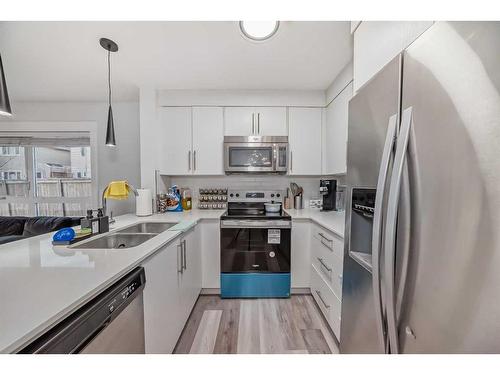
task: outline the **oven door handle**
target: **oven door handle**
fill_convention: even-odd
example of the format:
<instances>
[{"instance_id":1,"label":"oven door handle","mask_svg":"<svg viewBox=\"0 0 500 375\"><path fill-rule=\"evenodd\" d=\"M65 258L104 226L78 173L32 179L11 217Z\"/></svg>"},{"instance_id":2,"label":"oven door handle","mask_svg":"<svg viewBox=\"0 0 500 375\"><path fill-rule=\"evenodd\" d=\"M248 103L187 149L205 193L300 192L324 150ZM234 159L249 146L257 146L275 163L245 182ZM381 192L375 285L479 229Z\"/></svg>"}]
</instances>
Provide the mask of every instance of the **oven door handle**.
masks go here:
<instances>
[{"instance_id":1,"label":"oven door handle","mask_svg":"<svg viewBox=\"0 0 500 375\"><path fill-rule=\"evenodd\" d=\"M286 228L291 228L291 220L221 220L221 228Z\"/></svg>"}]
</instances>

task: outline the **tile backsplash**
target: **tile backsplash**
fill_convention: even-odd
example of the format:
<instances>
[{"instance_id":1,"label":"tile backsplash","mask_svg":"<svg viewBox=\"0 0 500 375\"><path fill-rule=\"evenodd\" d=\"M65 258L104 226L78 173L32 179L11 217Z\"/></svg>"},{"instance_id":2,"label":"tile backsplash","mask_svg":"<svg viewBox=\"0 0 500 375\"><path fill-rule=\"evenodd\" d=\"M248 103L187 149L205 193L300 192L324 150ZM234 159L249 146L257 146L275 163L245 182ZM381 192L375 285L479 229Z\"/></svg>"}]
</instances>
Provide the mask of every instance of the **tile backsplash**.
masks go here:
<instances>
[{"instance_id":1,"label":"tile backsplash","mask_svg":"<svg viewBox=\"0 0 500 375\"><path fill-rule=\"evenodd\" d=\"M233 175L227 176L161 176L165 186L177 185L179 187L189 187L192 191L194 199L198 199L200 188L219 188L239 189L272 190L274 189L285 190L289 187L291 182L295 182L304 189L304 198L307 202L310 199L319 199L319 182L322 177L269 176L255 176ZM331 177L337 179L339 184L343 185L345 180L343 176Z\"/></svg>"}]
</instances>

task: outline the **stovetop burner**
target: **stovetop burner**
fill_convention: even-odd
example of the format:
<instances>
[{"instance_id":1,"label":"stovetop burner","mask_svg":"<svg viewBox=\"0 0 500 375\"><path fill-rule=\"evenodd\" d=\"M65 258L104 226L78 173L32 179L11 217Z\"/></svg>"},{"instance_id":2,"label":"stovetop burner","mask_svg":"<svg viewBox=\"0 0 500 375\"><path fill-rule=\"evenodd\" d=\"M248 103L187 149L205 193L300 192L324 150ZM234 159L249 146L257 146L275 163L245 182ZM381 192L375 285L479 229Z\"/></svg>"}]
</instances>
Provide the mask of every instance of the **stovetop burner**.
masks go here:
<instances>
[{"instance_id":1,"label":"stovetop burner","mask_svg":"<svg viewBox=\"0 0 500 375\"><path fill-rule=\"evenodd\" d=\"M236 190L229 190L228 205L228 210L223 214L221 218L248 219L267 219L291 219L290 215L281 208L280 212L274 213L266 212L265 207L265 203L268 202L282 203L283 193L282 191L258 191Z\"/></svg>"}]
</instances>

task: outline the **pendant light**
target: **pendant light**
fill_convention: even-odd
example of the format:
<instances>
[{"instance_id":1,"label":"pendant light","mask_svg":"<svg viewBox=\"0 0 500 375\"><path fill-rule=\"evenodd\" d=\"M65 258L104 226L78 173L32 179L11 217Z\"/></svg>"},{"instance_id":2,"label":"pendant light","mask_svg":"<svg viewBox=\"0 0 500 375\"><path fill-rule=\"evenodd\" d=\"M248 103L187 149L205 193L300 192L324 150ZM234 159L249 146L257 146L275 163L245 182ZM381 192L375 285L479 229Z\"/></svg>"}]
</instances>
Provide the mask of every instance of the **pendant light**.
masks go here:
<instances>
[{"instance_id":1,"label":"pendant light","mask_svg":"<svg viewBox=\"0 0 500 375\"><path fill-rule=\"evenodd\" d=\"M110 54L112 52L118 52L118 45L113 41L109 39L105 38L100 38L100 44L104 49L108 51L107 62L108 60L108 104L109 102L106 136L106 146L116 146L114 127L113 115L111 103L111 77Z\"/></svg>"},{"instance_id":2,"label":"pendant light","mask_svg":"<svg viewBox=\"0 0 500 375\"><path fill-rule=\"evenodd\" d=\"M2 61L1 56L0 54L0 115L11 116L12 114L9 98L7 88Z\"/></svg>"}]
</instances>

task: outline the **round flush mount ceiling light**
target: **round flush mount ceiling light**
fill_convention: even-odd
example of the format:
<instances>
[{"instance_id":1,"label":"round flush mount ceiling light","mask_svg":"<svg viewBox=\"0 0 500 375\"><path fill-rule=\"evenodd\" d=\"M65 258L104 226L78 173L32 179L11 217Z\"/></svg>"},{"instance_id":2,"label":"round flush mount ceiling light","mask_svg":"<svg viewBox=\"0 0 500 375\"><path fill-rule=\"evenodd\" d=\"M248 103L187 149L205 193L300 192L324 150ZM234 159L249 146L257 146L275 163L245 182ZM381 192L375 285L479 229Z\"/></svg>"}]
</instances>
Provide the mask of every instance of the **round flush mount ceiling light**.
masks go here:
<instances>
[{"instance_id":1,"label":"round flush mount ceiling light","mask_svg":"<svg viewBox=\"0 0 500 375\"><path fill-rule=\"evenodd\" d=\"M269 39L275 35L279 29L280 23L279 21L239 21L239 26L242 34L247 38L253 41L264 41Z\"/></svg>"}]
</instances>

